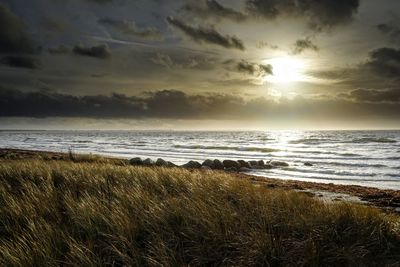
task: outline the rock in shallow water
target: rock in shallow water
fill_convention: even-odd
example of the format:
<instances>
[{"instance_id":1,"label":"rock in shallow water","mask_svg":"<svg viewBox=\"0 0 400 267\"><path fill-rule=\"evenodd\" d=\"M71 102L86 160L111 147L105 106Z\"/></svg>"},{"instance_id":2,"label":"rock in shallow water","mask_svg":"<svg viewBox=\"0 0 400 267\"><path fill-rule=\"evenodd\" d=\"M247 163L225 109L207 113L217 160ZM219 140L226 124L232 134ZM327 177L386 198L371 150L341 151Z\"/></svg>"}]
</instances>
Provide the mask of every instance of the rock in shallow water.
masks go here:
<instances>
[{"instance_id":1,"label":"rock in shallow water","mask_svg":"<svg viewBox=\"0 0 400 267\"><path fill-rule=\"evenodd\" d=\"M309 162L305 162L304 165L307 166L313 166L313 164Z\"/></svg>"},{"instance_id":2,"label":"rock in shallow water","mask_svg":"<svg viewBox=\"0 0 400 267\"><path fill-rule=\"evenodd\" d=\"M281 161L271 161L270 164L271 165L274 167L288 167L289 165L288 163Z\"/></svg>"}]
</instances>

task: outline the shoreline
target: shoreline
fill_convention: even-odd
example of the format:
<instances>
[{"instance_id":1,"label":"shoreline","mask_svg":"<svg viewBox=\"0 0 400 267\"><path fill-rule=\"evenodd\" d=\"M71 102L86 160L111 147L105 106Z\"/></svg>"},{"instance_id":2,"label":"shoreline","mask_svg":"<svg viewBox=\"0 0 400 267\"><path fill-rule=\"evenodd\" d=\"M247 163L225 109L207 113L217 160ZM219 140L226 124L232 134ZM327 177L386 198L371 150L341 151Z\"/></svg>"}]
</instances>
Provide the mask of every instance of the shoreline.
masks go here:
<instances>
[{"instance_id":1,"label":"shoreline","mask_svg":"<svg viewBox=\"0 0 400 267\"><path fill-rule=\"evenodd\" d=\"M201 171L222 172L227 173L239 179L245 179L250 181L258 186L264 186L270 189L285 190L294 190L328 202L335 201L349 201L377 207L385 211L400 213L400 190L384 189L354 185L344 185L329 183L322 183L310 182L287 179L282 179L263 177L253 175L240 172L229 172L222 170L208 170ZM47 151L18 149L4 148L0 148L0 160L27 159L31 159L40 158L48 160L66 160L70 159L68 153ZM94 154L90 154L92 156L109 160L112 164L130 165L129 160L115 157L110 157ZM78 154L81 155L88 155L88 154Z\"/></svg>"}]
</instances>

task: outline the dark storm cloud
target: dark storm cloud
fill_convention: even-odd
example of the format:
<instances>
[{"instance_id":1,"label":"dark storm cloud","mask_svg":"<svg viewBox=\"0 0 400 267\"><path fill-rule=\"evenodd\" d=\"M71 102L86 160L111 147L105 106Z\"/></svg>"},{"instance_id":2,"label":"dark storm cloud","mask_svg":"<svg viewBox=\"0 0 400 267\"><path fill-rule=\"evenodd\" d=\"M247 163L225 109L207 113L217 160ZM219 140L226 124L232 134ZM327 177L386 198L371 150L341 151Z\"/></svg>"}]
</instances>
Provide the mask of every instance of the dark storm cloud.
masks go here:
<instances>
[{"instance_id":1,"label":"dark storm cloud","mask_svg":"<svg viewBox=\"0 0 400 267\"><path fill-rule=\"evenodd\" d=\"M319 31L324 29L328 29L336 26L350 22L357 11L359 6L359 0L321 0L317 1L313 0L246 0L246 6L249 13L255 16L262 17L268 19L274 19L281 16L294 17L302 17L306 19L311 29Z\"/></svg>"},{"instance_id":2,"label":"dark storm cloud","mask_svg":"<svg viewBox=\"0 0 400 267\"><path fill-rule=\"evenodd\" d=\"M360 102L373 102L371 103L378 102L400 102L400 88L396 89L379 90L365 89L358 89L350 91L348 94L342 94L341 96Z\"/></svg>"},{"instance_id":3,"label":"dark storm cloud","mask_svg":"<svg viewBox=\"0 0 400 267\"><path fill-rule=\"evenodd\" d=\"M235 118L244 118L255 113L261 106L267 107L270 101L258 99L247 101L238 96L219 94L189 95L181 91L173 90L165 90L148 93L143 96L128 96L121 94L113 94L109 96L100 95L94 96L75 96L53 92L24 92L13 90L8 90L0 89L0 117L75 117L98 118L137 118L141 119L152 118L184 119Z\"/></svg>"},{"instance_id":4,"label":"dark storm cloud","mask_svg":"<svg viewBox=\"0 0 400 267\"><path fill-rule=\"evenodd\" d=\"M257 41L256 48L262 49L265 48L273 49L271 50L276 50L280 49L278 45L271 44L268 42L263 41L259 41L258 43Z\"/></svg>"},{"instance_id":5,"label":"dark storm cloud","mask_svg":"<svg viewBox=\"0 0 400 267\"><path fill-rule=\"evenodd\" d=\"M220 110L235 104L241 103L243 101L238 97L214 94L212 95L188 95L182 91L170 90L166 90L149 93L145 96L139 97L135 96L131 97L121 94L113 94L109 96L100 95L94 96L76 96L61 94L54 92L24 92L13 90L8 90L0 89L0 116L29 117L82 117L105 118L187 118L204 117L215 111Z\"/></svg>"},{"instance_id":6,"label":"dark storm cloud","mask_svg":"<svg viewBox=\"0 0 400 267\"><path fill-rule=\"evenodd\" d=\"M240 22L246 19L246 15L240 12L224 6L218 2L214 0L208 0L204 1L199 1L194 3L186 4L183 9L188 12L192 13L202 18L208 18L210 17L219 19L220 18L224 18L239 22Z\"/></svg>"},{"instance_id":7,"label":"dark storm cloud","mask_svg":"<svg viewBox=\"0 0 400 267\"><path fill-rule=\"evenodd\" d=\"M137 101L137 99L124 96L125 95L114 94L110 96L84 96L80 97L52 92L24 92L13 90L8 90L0 89L0 116L45 117L49 117L53 116L58 117L130 117L141 116L143 109L142 103Z\"/></svg>"},{"instance_id":8,"label":"dark storm cloud","mask_svg":"<svg viewBox=\"0 0 400 267\"><path fill-rule=\"evenodd\" d=\"M39 61L35 58L30 56L16 55L14 56L6 56L0 59L0 63L4 65L8 65L8 66L20 68L37 69L40 65Z\"/></svg>"},{"instance_id":9,"label":"dark storm cloud","mask_svg":"<svg viewBox=\"0 0 400 267\"><path fill-rule=\"evenodd\" d=\"M196 100L192 98L185 93L181 91L171 90L164 90L149 94L151 95L145 100L148 111L150 117L165 118L183 118L187 117L198 116L199 109L198 111L199 106L196 105ZM203 103L197 103L201 105Z\"/></svg>"},{"instance_id":10,"label":"dark storm cloud","mask_svg":"<svg viewBox=\"0 0 400 267\"><path fill-rule=\"evenodd\" d=\"M109 26L119 31L124 34L131 35L142 38L158 40L164 39L162 34L157 28L153 27L149 27L142 29L137 26L134 22L127 21L117 20L110 18L103 18L98 20L98 23Z\"/></svg>"},{"instance_id":11,"label":"dark storm cloud","mask_svg":"<svg viewBox=\"0 0 400 267\"><path fill-rule=\"evenodd\" d=\"M381 24L377 25L377 29L381 32L388 35L394 42L400 42L400 27L393 24L389 24L389 23L387 24Z\"/></svg>"},{"instance_id":12,"label":"dark storm cloud","mask_svg":"<svg viewBox=\"0 0 400 267\"><path fill-rule=\"evenodd\" d=\"M359 74L361 68L355 67L352 68L340 68L328 70L321 70L309 71L307 74L313 77L329 80L344 80L351 79L355 77Z\"/></svg>"},{"instance_id":13,"label":"dark storm cloud","mask_svg":"<svg viewBox=\"0 0 400 267\"><path fill-rule=\"evenodd\" d=\"M165 90L148 93L143 96L128 96L121 94L113 94L109 96L100 95L94 96L75 96L53 92L46 92L42 91L36 92L23 92L15 90L8 90L0 89L0 117L75 117L98 118L167 118L171 119L202 118L206 119L212 117L220 118L225 116L230 117L236 117L231 112L239 108L241 112L247 112L252 110L251 103L244 100L240 97L236 96L221 94L189 95L181 91L173 90Z\"/></svg>"},{"instance_id":14,"label":"dark storm cloud","mask_svg":"<svg viewBox=\"0 0 400 267\"><path fill-rule=\"evenodd\" d=\"M368 55L368 57L365 61L351 67L346 67L329 70L314 71L307 73L312 76L323 79L340 81L343 85L347 85L351 88L358 88L356 87L366 88L383 89L389 85L391 86L399 84L400 74L400 49L383 47L371 51Z\"/></svg>"},{"instance_id":15,"label":"dark storm cloud","mask_svg":"<svg viewBox=\"0 0 400 267\"><path fill-rule=\"evenodd\" d=\"M237 70L240 72L246 72L253 75L260 76L266 74L273 74L272 70L272 66L268 64L269 65L257 64L248 62L244 60L238 63L237 64Z\"/></svg>"},{"instance_id":16,"label":"dark storm cloud","mask_svg":"<svg viewBox=\"0 0 400 267\"><path fill-rule=\"evenodd\" d=\"M66 54L71 52L71 48L68 47L64 45L61 45L57 47L48 48L48 52L51 54Z\"/></svg>"},{"instance_id":17,"label":"dark storm cloud","mask_svg":"<svg viewBox=\"0 0 400 267\"><path fill-rule=\"evenodd\" d=\"M182 51L177 52L170 54L172 55L166 53L158 52L151 56L149 59L152 63L170 69L174 68L187 69L208 70L215 69L218 65L219 58L209 56L202 54L190 54L182 53Z\"/></svg>"},{"instance_id":18,"label":"dark storm cloud","mask_svg":"<svg viewBox=\"0 0 400 267\"><path fill-rule=\"evenodd\" d=\"M0 89L0 117L71 117L94 118L123 118L142 119L153 118L176 119L243 119L248 120L264 118L268 115L272 118L283 118L288 116L292 118L295 114L296 118L310 118L323 116L327 119L340 117L349 118L355 118L372 114L376 117L397 118L400 114L400 103L387 103L381 104L377 102L367 101L354 102L353 100L337 99L308 99L301 97L291 99L283 98L278 101L261 97L257 98L245 99L237 95L221 94L214 93L189 95L181 91L173 90L165 90L153 92L143 96L128 96L121 94L113 94L109 96L100 95L94 96L76 96L51 92L23 92L15 90L8 90Z\"/></svg>"},{"instance_id":19,"label":"dark storm cloud","mask_svg":"<svg viewBox=\"0 0 400 267\"><path fill-rule=\"evenodd\" d=\"M380 75L392 78L400 78L400 49L390 48L380 48L370 52L369 56L369 60L365 66L377 74Z\"/></svg>"},{"instance_id":20,"label":"dark storm cloud","mask_svg":"<svg viewBox=\"0 0 400 267\"><path fill-rule=\"evenodd\" d=\"M77 55L93 57L101 59L106 59L110 57L111 55L111 53L107 45L101 45L90 47L86 47L78 45L77 45L73 48L72 52Z\"/></svg>"},{"instance_id":21,"label":"dark storm cloud","mask_svg":"<svg viewBox=\"0 0 400 267\"><path fill-rule=\"evenodd\" d=\"M313 42L309 37L306 38L297 40L294 45L293 47L292 54L297 55L302 53L307 50L316 51L320 50L319 49L319 47L315 44Z\"/></svg>"},{"instance_id":22,"label":"dark storm cloud","mask_svg":"<svg viewBox=\"0 0 400 267\"><path fill-rule=\"evenodd\" d=\"M59 20L51 18L43 18L42 23L42 27L47 30L52 32L59 33L64 32L66 28L66 24L63 22Z\"/></svg>"},{"instance_id":23,"label":"dark storm cloud","mask_svg":"<svg viewBox=\"0 0 400 267\"><path fill-rule=\"evenodd\" d=\"M172 67L177 65L178 64L174 62L169 55L161 53L157 53L154 57L150 58L150 61L157 65L163 66L167 68L172 68Z\"/></svg>"},{"instance_id":24,"label":"dark storm cloud","mask_svg":"<svg viewBox=\"0 0 400 267\"><path fill-rule=\"evenodd\" d=\"M32 54L36 52L36 49L34 43L31 38L26 32L24 23L7 8L7 7L0 3L0 53L25 53Z\"/></svg>"},{"instance_id":25,"label":"dark storm cloud","mask_svg":"<svg viewBox=\"0 0 400 267\"><path fill-rule=\"evenodd\" d=\"M222 35L213 28L198 27L196 28L191 26L180 20L173 17L168 17L167 19L168 23L184 32L187 36L191 37L194 41L199 42L203 42L218 45L227 48L231 48L235 49L244 50L245 48L243 43L241 40L234 36L225 35L225 36Z\"/></svg>"},{"instance_id":26,"label":"dark storm cloud","mask_svg":"<svg viewBox=\"0 0 400 267\"><path fill-rule=\"evenodd\" d=\"M259 76L272 75L273 75L273 69L272 65L268 64L267 65L254 63L243 60L239 61L233 60L228 60L223 63L227 66L228 70L240 72L248 74L259 77Z\"/></svg>"},{"instance_id":27,"label":"dark storm cloud","mask_svg":"<svg viewBox=\"0 0 400 267\"><path fill-rule=\"evenodd\" d=\"M113 2L115 0L83 0L83 1L96 3L99 4L105 4Z\"/></svg>"}]
</instances>

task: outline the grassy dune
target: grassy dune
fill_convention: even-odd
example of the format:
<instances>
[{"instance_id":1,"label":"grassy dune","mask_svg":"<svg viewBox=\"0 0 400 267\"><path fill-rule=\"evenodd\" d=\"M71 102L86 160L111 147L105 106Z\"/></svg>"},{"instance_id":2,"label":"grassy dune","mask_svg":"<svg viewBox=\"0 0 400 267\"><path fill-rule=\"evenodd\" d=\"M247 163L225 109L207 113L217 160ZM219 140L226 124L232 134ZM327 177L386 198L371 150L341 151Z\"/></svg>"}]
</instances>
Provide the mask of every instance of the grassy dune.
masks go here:
<instances>
[{"instance_id":1,"label":"grassy dune","mask_svg":"<svg viewBox=\"0 0 400 267\"><path fill-rule=\"evenodd\" d=\"M193 171L175 168L152 168L128 166L101 158L91 158L86 160L0 159L0 266L55 266L63 264L70 266L96 266L100 265L119 266L199 266L204 265L221 266L400 266L400 217L393 215L384 214L376 209L347 203L325 204L300 193L267 189L233 177L226 173Z\"/></svg>"}]
</instances>

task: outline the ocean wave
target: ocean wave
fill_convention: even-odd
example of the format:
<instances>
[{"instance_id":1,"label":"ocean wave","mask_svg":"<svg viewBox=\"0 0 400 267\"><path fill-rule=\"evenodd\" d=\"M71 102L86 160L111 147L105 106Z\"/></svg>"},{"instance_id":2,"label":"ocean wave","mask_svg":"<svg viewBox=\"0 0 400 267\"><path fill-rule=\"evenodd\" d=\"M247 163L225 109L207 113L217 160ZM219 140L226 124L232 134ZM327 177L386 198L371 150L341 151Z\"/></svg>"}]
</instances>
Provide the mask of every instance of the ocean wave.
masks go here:
<instances>
[{"instance_id":1,"label":"ocean wave","mask_svg":"<svg viewBox=\"0 0 400 267\"><path fill-rule=\"evenodd\" d=\"M35 141L38 139L36 138L30 137L26 137L23 141L24 142L31 141Z\"/></svg>"},{"instance_id":2,"label":"ocean wave","mask_svg":"<svg viewBox=\"0 0 400 267\"><path fill-rule=\"evenodd\" d=\"M319 154L330 155L334 155L346 157L361 157L362 155L354 153L345 153L328 151L316 150L287 150L287 152L299 153L310 154Z\"/></svg>"},{"instance_id":3,"label":"ocean wave","mask_svg":"<svg viewBox=\"0 0 400 267\"><path fill-rule=\"evenodd\" d=\"M90 140L85 139L81 140L71 139L73 140L69 140L69 142L74 143L92 143L92 141Z\"/></svg>"},{"instance_id":4,"label":"ocean wave","mask_svg":"<svg viewBox=\"0 0 400 267\"><path fill-rule=\"evenodd\" d=\"M333 154L339 155L342 156L354 157L358 157L362 156L360 154L352 153L337 153L333 152Z\"/></svg>"},{"instance_id":5,"label":"ocean wave","mask_svg":"<svg viewBox=\"0 0 400 267\"><path fill-rule=\"evenodd\" d=\"M145 141L137 141L132 143L139 144L146 144L149 142Z\"/></svg>"},{"instance_id":6,"label":"ocean wave","mask_svg":"<svg viewBox=\"0 0 400 267\"><path fill-rule=\"evenodd\" d=\"M385 159L392 160L400 160L400 157L398 156L394 156L396 157L389 157Z\"/></svg>"},{"instance_id":7,"label":"ocean wave","mask_svg":"<svg viewBox=\"0 0 400 267\"><path fill-rule=\"evenodd\" d=\"M392 139L388 138L382 138L366 137L364 138L360 138L349 141L349 143L397 143L397 140Z\"/></svg>"},{"instance_id":8,"label":"ocean wave","mask_svg":"<svg viewBox=\"0 0 400 267\"><path fill-rule=\"evenodd\" d=\"M337 170L310 170L302 168L290 167L285 167L280 169L292 172L297 172L315 174L335 175L338 176L358 176L365 177L365 176L369 177L373 177L377 175L376 173L370 173L362 172L364 173L357 172L353 172Z\"/></svg>"},{"instance_id":9,"label":"ocean wave","mask_svg":"<svg viewBox=\"0 0 400 267\"><path fill-rule=\"evenodd\" d=\"M263 141L269 141L276 140L274 138L266 137L256 137L258 140Z\"/></svg>"},{"instance_id":10,"label":"ocean wave","mask_svg":"<svg viewBox=\"0 0 400 267\"><path fill-rule=\"evenodd\" d=\"M326 164L341 166L347 166L358 167L375 168L385 168L389 166L382 164L364 164L350 163L334 162L336 163L330 162Z\"/></svg>"},{"instance_id":11,"label":"ocean wave","mask_svg":"<svg viewBox=\"0 0 400 267\"><path fill-rule=\"evenodd\" d=\"M305 159L307 158L299 158L294 162L302 163L307 162L311 163L315 165L321 164L325 165L329 165L336 166L345 167L368 168L386 168L389 166L382 164L377 164L359 163L355 163L357 162L350 163L343 161L319 161L314 159L308 160ZM282 160L285 160L283 157ZM340 160L342 159L337 159Z\"/></svg>"},{"instance_id":12,"label":"ocean wave","mask_svg":"<svg viewBox=\"0 0 400 267\"><path fill-rule=\"evenodd\" d=\"M175 148L191 149L195 149L214 150L227 150L242 151L261 152L268 153L281 151L278 149L269 148L263 147L244 147L224 146L216 146L196 145L188 145L190 146L184 145L174 145Z\"/></svg>"},{"instance_id":13,"label":"ocean wave","mask_svg":"<svg viewBox=\"0 0 400 267\"><path fill-rule=\"evenodd\" d=\"M294 140L287 142L290 144L316 144L322 142L331 142L332 140L324 138L301 138L303 139Z\"/></svg>"},{"instance_id":14,"label":"ocean wave","mask_svg":"<svg viewBox=\"0 0 400 267\"><path fill-rule=\"evenodd\" d=\"M310 181L311 179L320 182L332 182L337 181L344 182L348 182L352 184L359 183L363 185L364 186L371 186L371 184L365 184L368 183L380 183L382 182L399 183L400 186L400 181L393 179L389 179L392 177L382 178L374 178L376 177L366 178L360 179L359 176L347 176L343 178L341 177L324 177L311 175L305 174L307 175L296 175L291 177L291 179L296 180ZM288 174L282 173L276 173L272 174L269 172L267 177L272 178L287 179ZM265 176L265 172L261 171L253 174L261 176ZM393 188L398 188L398 185ZM377 184L373 185L376 186Z\"/></svg>"},{"instance_id":15,"label":"ocean wave","mask_svg":"<svg viewBox=\"0 0 400 267\"><path fill-rule=\"evenodd\" d=\"M350 140L339 140L327 138L304 138L296 140L289 141L288 143L291 144L311 144L332 143L397 143L397 140L392 139L383 137L365 137L361 138L358 138Z\"/></svg>"}]
</instances>

